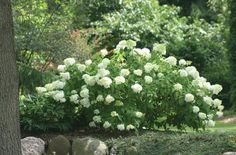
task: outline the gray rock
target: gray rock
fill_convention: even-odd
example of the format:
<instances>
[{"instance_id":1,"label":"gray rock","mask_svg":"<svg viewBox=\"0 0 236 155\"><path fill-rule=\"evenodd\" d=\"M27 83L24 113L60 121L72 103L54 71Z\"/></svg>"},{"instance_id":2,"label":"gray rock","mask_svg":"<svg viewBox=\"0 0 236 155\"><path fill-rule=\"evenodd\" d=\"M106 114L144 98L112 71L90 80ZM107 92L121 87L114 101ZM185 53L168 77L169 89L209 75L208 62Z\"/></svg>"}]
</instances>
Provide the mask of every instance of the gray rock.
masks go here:
<instances>
[{"instance_id":1,"label":"gray rock","mask_svg":"<svg viewBox=\"0 0 236 155\"><path fill-rule=\"evenodd\" d=\"M108 153L108 148L105 143L97 139L92 138L88 137L84 138L78 138L75 140L74 141L72 145L72 151L73 155L107 155Z\"/></svg>"},{"instance_id":2,"label":"gray rock","mask_svg":"<svg viewBox=\"0 0 236 155\"><path fill-rule=\"evenodd\" d=\"M34 137L27 137L23 139L21 139L21 145L22 155L42 155L45 151L45 143L42 139Z\"/></svg>"},{"instance_id":3,"label":"gray rock","mask_svg":"<svg viewBox=\"0 0 236 155\"><path fill-rule=\"evenodd\" d=\"M61 135L58 136L52 139L49 143L48 148L48 152L47 150L48 155L69 155L71 148L71 147L70 143L68 139Z\"/></svg>"},{"instance_id":4,"label":"gray rock","mask_svg":"<svg viewBox=\"0 0 236 155\"><path fill-rule=\"evenodd\" d=\"M226 152L224 153L222 154L224 155L236 155L236 152Z\"/></svg>"}]
</instances>

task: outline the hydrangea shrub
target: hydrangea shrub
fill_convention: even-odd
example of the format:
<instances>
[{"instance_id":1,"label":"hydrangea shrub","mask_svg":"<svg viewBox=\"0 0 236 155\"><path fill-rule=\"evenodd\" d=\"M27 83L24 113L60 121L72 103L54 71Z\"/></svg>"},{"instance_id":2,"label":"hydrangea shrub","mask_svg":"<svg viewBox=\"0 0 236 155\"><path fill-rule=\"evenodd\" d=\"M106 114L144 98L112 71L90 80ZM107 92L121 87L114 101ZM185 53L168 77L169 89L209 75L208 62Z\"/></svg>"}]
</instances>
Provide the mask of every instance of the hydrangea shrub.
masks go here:
<instances>
[{"instance_id":1,"label":"hydrangea shrub","mask_svg":"<svg viewBox=\"0 0 236 155\"><path fill-rule=\"evenodd\" d=\"M87 118L81 121L86 121L89 127L104 128L108 130L137 130L141 128L147 128L151 129L160 127L175 126L182 130L187 126L197 130L197 129L215 125L214 117L221 117L223 108L222 101L214 97L222 90L222 85L216 84L212 85L206 78L200 76L196 68L189 62L183 59L178 61L174 56L165 57L166 50L164 45L160 44L154 44L152 52L147 48L136 48L136 42L129 40L122 40L113 51L102 50L93 57L93 60L88 60L83 63L76 62L75 58L68 58L64 60L64 64L58 66L59 78L55 81L44 86L36 88L39 95L46 100L53 100L59 105L71 105L74 109L74 113L83 113Z\"/></svg>"}]
</instances>

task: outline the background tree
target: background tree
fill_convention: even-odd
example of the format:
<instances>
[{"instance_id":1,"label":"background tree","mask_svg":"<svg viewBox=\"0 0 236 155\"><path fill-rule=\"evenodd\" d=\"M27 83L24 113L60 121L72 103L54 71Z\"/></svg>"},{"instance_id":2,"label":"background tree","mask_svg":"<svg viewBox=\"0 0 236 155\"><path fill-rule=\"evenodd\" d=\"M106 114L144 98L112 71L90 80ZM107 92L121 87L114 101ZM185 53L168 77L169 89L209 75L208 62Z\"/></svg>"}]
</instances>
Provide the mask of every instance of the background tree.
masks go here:
<instances>
[{"instance_id":1,"label":"background tree","mask_svg":"<svg viewBox=\"0 0 236 155\"><path fill-rule=\"evenodd\" d=\"M192 4L194 0L186 0L188 1L182 0L160 0L160 2L159 0L160 4L169 4L179 6L182 8L181 13L181 14L185 16L189 16L191 14L192 8Z\"/></svg>"},{"instance_id":2,"label":"background tree","mask_svg":"<svg viewBox=\"0 0 236 155\"><path fill-rule=\"evenodd\" d=\"M178 6L182 9L181 10L180 14L183 16L189 16L197 18L202 18L209 22L216 21L218 20L220 12L221 14L222 12L222 10L225 6L227 0L159 0L160 4L165 4ZM213 8L215 9L212 9Z\"/></svg>"},{"instance_id":3,"label":"background tree","mask_svg":"<svg viewBox=\"0 0 236 155\"><path fill-rule=\"evenodd\" d=\"M73 25L76 28L87 28L91 27L91 22L96 22L94 21L102 20L102 16L105 14L113 12L118 10L121 9L122 5L122 1L120 0L81 0L77 0L74 8L72 9L74 10L73 13L74 14Z\"/></svg>"},{"instance_id":4,"label":"background tree","mask_svg":"<svg viewBox=\"0 0 236 155\"><path fill-rule=\"evenodd\" d=\"M35 86L43 84L48 79L52 77L50 73L45 70L54 63L62 60L66 57L71 56L75 51L74 47L70 38L70 31L71 15L70 11L71 5L70 1L66 2L63 1L45 0L30 1L26 0L12 0L12 7L14 20L15 40L15 49L18 54L17 61L17 65L20 77L20 90L21 94L32 92L34 91Z\"/></svg>"},{"instance_id":5,"label":"background tree","mask_svg":"<svg viewBox=\"0 0 236 155\"><path fill-rule=\"evenodd\" d=\"M16 68L16 54L14 48L14 43L13 22L12 15L11 4L10 0L0 0L0 136L0 155L21 155L20 139L19 116L18 88L18 78Z\"/></svg>"},{"instance_id":6,"label":"background tree","mask_svg":"<svg viewBox=\"0 0 236 155\"><path fill-rule=\"evenodd\" d=\"M228 6L230 6L231 15L230 13L230 28L229 45L229 56L231 67L232 78L231 93L230 99L234 106L234 110L236 111L236 2L235 0L231 0L230 3L232 3Z\"/></svg>"}]
</instances>

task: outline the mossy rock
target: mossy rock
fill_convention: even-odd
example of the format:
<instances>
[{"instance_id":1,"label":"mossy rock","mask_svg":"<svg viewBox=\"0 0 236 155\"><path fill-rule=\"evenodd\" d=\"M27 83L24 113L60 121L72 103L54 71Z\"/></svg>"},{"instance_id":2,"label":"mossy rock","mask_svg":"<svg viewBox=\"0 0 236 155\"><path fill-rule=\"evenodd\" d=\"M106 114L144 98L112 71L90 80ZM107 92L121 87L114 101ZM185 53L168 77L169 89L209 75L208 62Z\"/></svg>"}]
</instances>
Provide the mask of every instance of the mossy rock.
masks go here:
<instances>
[{"instance_id":1,"label":"mossy rock","mask_svg":"<svg viewBox=\"0 0 236 155\"><path fill-rule=\"evenodd\" d=\"M48 148L48 152L47 150L48 155L69 155L70 153L71 147L70 143L68 139L61 135L58 136L52 139L49 143Z\"/></svg>"},{"instance_id":2,"label":"mossy rock","mask_svg":"<svg viewBox=\"0 0 236 155\"><path fill-rule=\"evenodd\" d=\"M77 138L77 139L73 141L72 147L72 151L73 155L107 155L108 153L108 148L105 143L97 139L92 138L88 137L84 138Z\"/></svg>"}]
</instances>

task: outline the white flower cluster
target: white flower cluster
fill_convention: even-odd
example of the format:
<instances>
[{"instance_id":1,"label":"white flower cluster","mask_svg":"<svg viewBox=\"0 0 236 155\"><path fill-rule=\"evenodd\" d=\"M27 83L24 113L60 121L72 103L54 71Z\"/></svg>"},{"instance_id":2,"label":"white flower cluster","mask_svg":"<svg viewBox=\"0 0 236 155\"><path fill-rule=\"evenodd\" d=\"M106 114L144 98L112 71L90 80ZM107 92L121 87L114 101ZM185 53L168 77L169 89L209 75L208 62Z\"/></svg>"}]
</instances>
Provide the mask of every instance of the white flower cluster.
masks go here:
<instances>
[{"instance_id":1,"label":"white flower cluster","mask_svg":"<svg viewBox=\"0 0 236 155\"><path fill-rule=\"evenodd\" d=\"M136 117L139 118L143 117L145 115L143 113L138 111L138 112L135 113Z\"/></svg>"},{"instance_id":2,"label":"white flower cluster","mask_svg":"<svg viewBox=\"0 0 236 155\"><path fill-rule=\"evenodd\" d=\"M139 49L141 48L136 48L135 50L134 48L134 53L146 58L147 60L151 58L151 54L149 49L147 48Z\"/></svg>"},{"instance_id":3,"label":"white flower cluster","mask_svg":"<svg viewBox=\"0 0 236 155\"><path fill-rule=\"evenodd\" d=\"M121 131L125 130L125 125L123 124L118 124L117 127L117 129Z\"/></svg>"},{"instance_id":4,"label":"white flower cluster","mask_svg":"<svg viewBox=\"0 0 236 155\"><path fill-rule=\"evenodd\" d=\"M177 63L177 59L173 56L170 56L164 60L171 65L175 66Z\"/></svg>"},{"instance_id":5,"label":"white flower cluster","mask_svg":"<svg viewBox=\"0 0 236 155\"><path fill-rule=\"evenodd\" d=\"M90 86L94 86L95 85L97 81L97 77L95 76L91 76L87 74L84 74L82 77L82 78L86 84Z\"/></svg>"},{"instance_id":6,"label":"white flower cluster","mask_svg":"<svg viewBox=\"0 0 236 155\"><path fill-rule=\"evenodd\" d=\"M70 80L70 73L68 72L62 72L61 74L60 72L60 77L61 75L62 79L66 80Z\"/></svg>"},{"instance_id":7,"label":"white flower cluster","mask_svg":"<svg viewBox=\"0 0 236 155\"><path fill-rule=\"evenodd\" d=\"M116 112L116 111L112 111L111 113L111 117L115 117L120 115Z\"/></svg>"},{"instance_id":8,"label":"white flower cluster","mask_svg":"<svg viewBox=\"0 0 236 155\"><path fill-rule=\"evenodd\" d=\"M78 63L77 66L78 69L81 73L85 71L86 67L86 65Z\"/></svg>"},{"instance_id":9,"label":"white flower cluster","mask_svg":"<svg viewBox=\"0 0 236 155\"><path fill-rule=\"evenodd\" d=\"M140 69L136 69L138 70L134 70L133 73L138 76L142 76L143 71Z\"/></svg>"},{"instance_id":10,"label":"white flower cluster","mask_svg":"<svg viewBox=\"0 0 236 155\"><path fill-rule=\"evenodd\" d=\"M64 61L65 66L70 66L76 63L76 60L73 58L66 58Z\"/></svg>"},{"instance_id":11,"label":"white flower cluster","mask_svg":"<svg viewBox=\"0 0 236 155\"><path fill-rule=\"evenodd\" d=\"M105 103L108 104L109 104L114 101L115 101L114 97L110 95L107 95L105 99Z\"/></svg>"},{"instance_id":12,"label":"white flower cluster","mask_svg":"<svg viewBox=\"0 0 236 155\"><path fill-rule=\"evenodd\" d=\"M150 76L145 76L144 79L145 79L145 83L150 84L153 82L153 78Z\"/></svg>"},{"instance_id":13,"label":"white flower cluster","mask_svg":"<svg viewBox=\"0 0 236 155\"><path fill-rule=\"evenodd\" d=\"M111 125L112 124L107 121L105 121L103 125L104 128L106 129L110 127Z\"/></svg>"},{"instance_id":14,"label":"white flower cluster","mask_svg":"<svg viewBox=\"0 0 236 155\"><path fill-rule=\"evenodd\" d=\"M42 94L46 92L48 90L44 87L36 87L36 90L38 94Z\"/></svg>"},{"instance_id":15,"label":"white flower cluster","mask_svg":"<svg viewBox=\"0 0 236 155\"><path fill-rule=\"evenodd\" d=\"M72 91L71 93L73 94L68 98L70 98L70 102L75 103L79 103L79 96L76 91L74 92Z\"/></svg>"},{"instance_id":16,"label":"white flower cluster","mask_svg":"<svg viewBox=\"0 0 236 155\"><path fill-rule=\"evenodd\" d=\"M127 77L130 73L129 69L121 69L120 74L120 76Z\"/></svg>"},{"instance_id":17,"label":"white flower cluster","mask_svg":"<svg viewBox=\"0 0 236 155\"><path fill-rule=\"evenodd\" d=\"M144 69L146 73L150 73L154 68L154 64L150 63L146 63L144 66Z\"/></svg>"},{"instance_id":18,"label":"white flower cluster","mask_svg":"<svg viewBox=\"0 0 236 155\"><path fill-rule=\"evenodd\" d=\"M80 103L83 107L88 108L90 107L90 102L89 98L84 98L80 100Z\"/></svg>"},{"instance_id":19,"label":"white flower cluster","mask_svg":"<svg viewBox=\"0 0 236 155\"><path fill-rule=\"evenodd\" d=\"M65 96L64 91L53 91L53 99L56 101L63 102L61 103L66 102L66 99L64 98Z\"/></svg>"},{"instance_id":20,"label":"white flower cluster","mask_svg":"<svg viewBox=\"0 0 236 155\"><path fill-rule=\"evenodd\" d=\"M112 83L112 82L111 78L107 77L103 77L97 81L98 85L104 86L106 88L110 88L110 87Z\"/></svg>"},{"instance_id":21,"label":"white flower cluster","mask_svg":"<svg viewBox=\"0 0 236 155\"><path fill-rule=\"evenodd\" d=\"M193 102L194 100L194 95L193 95L190 93L189 93L185 95L185 101L188 102Z\"/></svg>"},{"instance_id":22,"label":"white flower cluster","mask_svg":"<svg viewBox=\"0 0 236 155\"><path fill-rule=\"evenodd\" d=\"M98 101L96 102L100 102L104 101L104 99L103 95L98 95L96 99Z\"/></svg>"},{"instance_id":23,"label":"white flower cluster","mask_svg":"<svg viewBox=\"0 0 236 155\"><path fill-rule=\"evenodd\" d=\"M80 92L80 96L83 98L89 98L89 91L85 86Z\"/></svg>"},{"instance_id":24,"label":"white flower cluster","mask_svg":"<svg viewBox=\"0 0 236 155\"><path fill-rule=\"evenodd\" d=\"M126 128L128 131L131 130L135 129L135 126L131 124L130 124L129 125L128 124Z\"/></svg>"},{"instance_id":25,"label":"white flower cluster","mask_svg":"<svg viewBox=\"0 0 236 155\"><path fill-rule=\"evenodd\" d=\"M187 66L187 62L183 59L180 59L179 61L179 65L185 66L186 64Z\"/></svg>"},{"instance_id":26,"label":"white flower cluster","mask_svg":"<svg viewBox=\"0 0 236 155\"><path fill-rule=\"evenodd\" d=\"M100 52L103 58L104 57L107 55L108 55L108 51L106 49L102 49Z\"/></svg>"},{"instance_id":27,"label":"white flower cluster","mask_svg":"<svg viewBox=\"0 0 236 155\"><path fill-rule=\"evenodd\" d=\"M189 66L185 68L185 69L188 74L189 75L193 77L195 79L197 79L199 77L199 73L195 67L193 66Z\"/></svg>"},{"instance_id":28,"label":"white flower cluster","mask_svg":"<svg viewBox=\"0 0 236 155\"><path fill-rule=\"evenodd\" d=\"M114 78L116 85L121 85L119 84L125 83L125 78L122 76L117 76L116 78L115 76L115 80Z\"/></svg>"},{"instance_id":29,"label":"white flower cluster","mask_svg":"<svg viewBox=\"0 0 236 155\"><path fill-rule=\"evenodd\" d=\"M178 83L174 85L174 89L178 91L182 90L183 88L183 86L179 83Z\"/></svg>"},{"instance_id":30,"label":"white flower cluster","mask_svg":"<svg viewBox=\"0 0 236 155\"><path fill-rule=\"evenodd\" d=\"M132 90L136 93L140 93L142 90L143 89L141 85L137 83L131 86Z\"/></svg>"},{"instance_id":31,"label":"white flower cluster","mask_svg":"<svg viewBox=\"0 0 236 155\"><path fill-rule=\"evenodd\" d=\"M117 50L124 49L126 48L131 49L136 46L136 42L132 40L124 40L120 41L116 47Z\"/></svg>"},{"instance_id":32,"label":"white flower cluster","mask_svg":"<svg viewBox=\"0 0 236 155\"><path fill-rule=\"evenodd\" d=\"M46 84L44 87L36 87L36 90L38 94L47 96L51 96L55 101L63 103L64 102L66 102L66 100L64 92L62 89L63 89L66 83L63 81L57 80L51 83Z\"/></svg>"},{"instance_id":33,"label":"white flower cluster","mask_svg":"<svg viewBox=\"0 0 236 155\"><path fill-rule=\"evenodd\" d=\"M50 91L59 89L63 89L66 83L63 81L58 80L56 81L55 81L51 83L45 85L44 87L45 87L47 91Z\"/></svg>"},{"instance_id":34,"label":"white flower cluster","mask_svg":"<svg viewBox=\"0 0 236 155\"><path fill-rule=\"evenodd\" d=\"M60 72L65 72L66 66L64 65L58 65L57 71L58 70Z\"/></svg>"},{"instance_id":35,"label":"white flower cluster","mask_svg":"<svg viewBox=\"0 0 236 155\"><path fill-rule=\"evenodd\" d=\"M101 116L94 116L93 119L93 121L97 123L101 123L102 121L101 120Z\"/></svg>"},{"instance_id":36,"label":"white flower cluster","mask_svg":"<svg viewBox=\"0 0 236 155\"><path fill-rule=\"evenodd\" d=\"M89 59L85 61L85 65L88 66L92 64L92 60L90 59Z\"/></svg>"}]
</instances>

